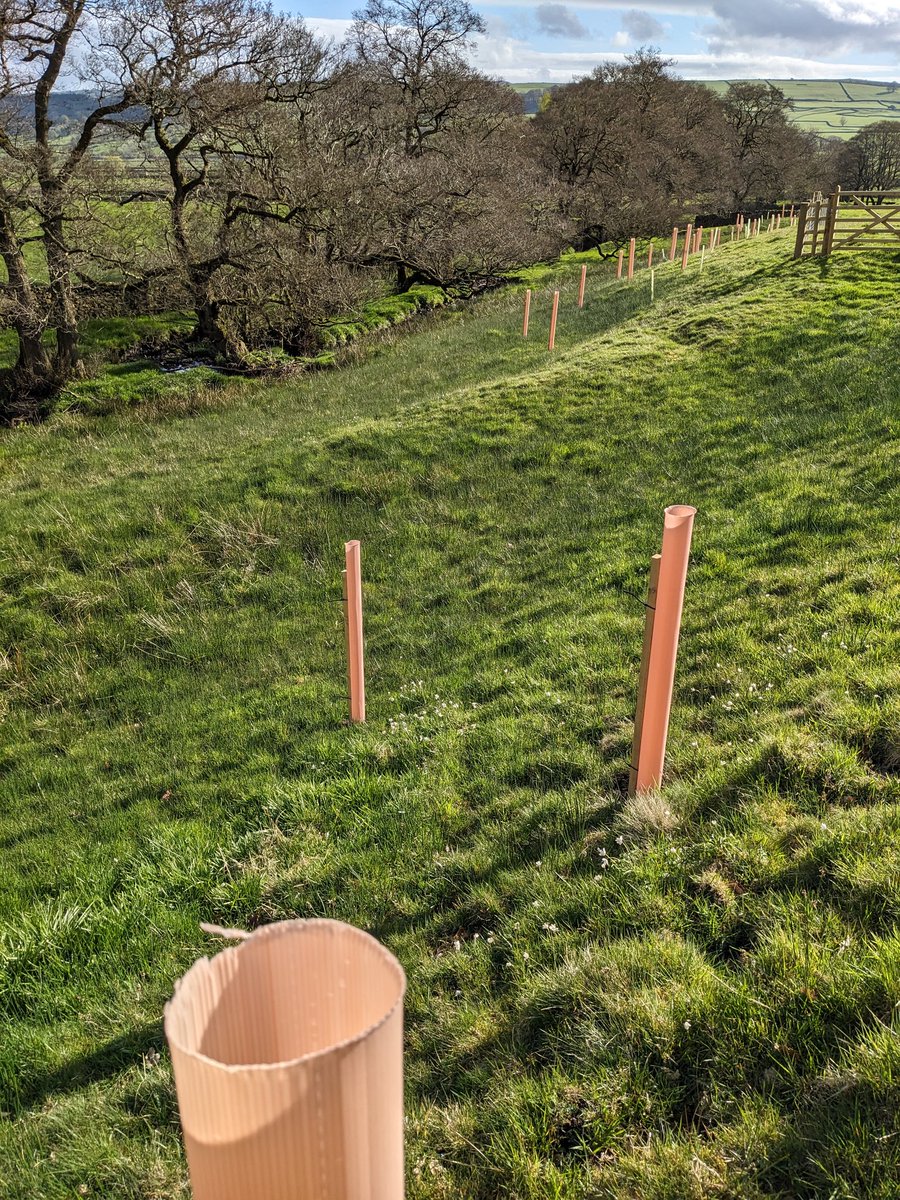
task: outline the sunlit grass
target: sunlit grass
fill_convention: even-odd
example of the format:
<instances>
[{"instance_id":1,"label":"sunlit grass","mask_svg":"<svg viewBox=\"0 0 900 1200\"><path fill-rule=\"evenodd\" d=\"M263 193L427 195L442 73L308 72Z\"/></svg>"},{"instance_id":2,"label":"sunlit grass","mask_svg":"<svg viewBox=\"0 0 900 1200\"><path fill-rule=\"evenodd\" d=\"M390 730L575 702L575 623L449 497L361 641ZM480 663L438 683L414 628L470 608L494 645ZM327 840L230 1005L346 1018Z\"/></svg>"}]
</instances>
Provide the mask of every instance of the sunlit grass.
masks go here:
<instances>
[{"instance_id":1,"label":"sunlit grass","mask_svg":"<svg viewBox=\"0 0 900 1200\"><path fill-rule=\"evenodd\" d=\"M0 894L1 1176L10 1200L187 1196L160 1011L177 975L209 945L197 922L251 925L292 915L329 914L370 929L399 955L409 975L407 1056L409 1195L416 1200L894 1197L900 1187L897 1007L900 997L900 730L897 422L900 391L896 257L835 256L829 264L789 259L789 235L720 250L703 270L659 272L659 300L651 310L645 275L630 289L592 271L586 311L574 309L578 265L567 263L557 352L545 350L552 277L539 281L529 342L520 339L521 294L499 294L378 346L356 366L271 385L247 382L195 415L68 415L0 437L0 646L3 881ZM624 799L646 571L669 502L699 507L663 800ZM347 727L339 582L343 540L362 538L368 640L369 724Z\"/></svg>"}]
</instances>

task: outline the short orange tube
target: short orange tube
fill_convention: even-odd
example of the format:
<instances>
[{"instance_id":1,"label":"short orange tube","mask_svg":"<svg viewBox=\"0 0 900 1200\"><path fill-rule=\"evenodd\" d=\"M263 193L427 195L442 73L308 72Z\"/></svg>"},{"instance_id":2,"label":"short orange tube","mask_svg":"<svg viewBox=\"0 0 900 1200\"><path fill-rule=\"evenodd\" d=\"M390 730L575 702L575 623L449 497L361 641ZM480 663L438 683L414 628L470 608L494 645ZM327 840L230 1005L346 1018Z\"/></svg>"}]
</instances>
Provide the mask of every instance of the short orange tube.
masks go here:
<instances>
[{"instance_id":1,"label":"short orange tube","mask_svg":"<svg viewBox=\"0 0 900 1200\"><path fill-rule=\"evenodd\" d=\"M661 556L652 637L647 674L647 684L636 784L637 792L658 788L662 783L667 735L672 702L677 652L694 517L697 510L690 505L675 505L665 508Z\"/></svg>"},{"instance_id":2,"label":"short orange tube","mask_svg":"<svg viewBox=\"0 0 900 1200\"><path fill-rule=\"evenodd\" d=\"M553 350L555 346L555 340L557 323L559 300L560 293L557 289L554 293L551 317L548 345L548 350Z\"/></svg>"}]
</instances>

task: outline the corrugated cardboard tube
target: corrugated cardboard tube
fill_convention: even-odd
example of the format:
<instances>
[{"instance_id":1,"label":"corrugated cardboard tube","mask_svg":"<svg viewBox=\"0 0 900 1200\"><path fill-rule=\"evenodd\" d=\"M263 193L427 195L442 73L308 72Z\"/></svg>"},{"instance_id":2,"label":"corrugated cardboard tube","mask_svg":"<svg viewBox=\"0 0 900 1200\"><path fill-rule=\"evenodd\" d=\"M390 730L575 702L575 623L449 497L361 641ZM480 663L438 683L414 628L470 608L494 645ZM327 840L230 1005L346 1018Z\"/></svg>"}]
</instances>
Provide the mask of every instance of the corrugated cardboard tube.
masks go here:
<instances>
[{"instance_id":1,"label":"corrugated cardboard tube","mask_svg":"<svg viewBox=\"0 0 900 1200\"><path fill-rule=\"evenodd\" d=\"M178 984L165 1010L165 1030L170 1048L194 1200L402 1200L404 1191L402 1034L405 975L398 961L369 934L336 920L289 920L260 928L239 945L195 962Z\"/></svg>"}]
</instances>

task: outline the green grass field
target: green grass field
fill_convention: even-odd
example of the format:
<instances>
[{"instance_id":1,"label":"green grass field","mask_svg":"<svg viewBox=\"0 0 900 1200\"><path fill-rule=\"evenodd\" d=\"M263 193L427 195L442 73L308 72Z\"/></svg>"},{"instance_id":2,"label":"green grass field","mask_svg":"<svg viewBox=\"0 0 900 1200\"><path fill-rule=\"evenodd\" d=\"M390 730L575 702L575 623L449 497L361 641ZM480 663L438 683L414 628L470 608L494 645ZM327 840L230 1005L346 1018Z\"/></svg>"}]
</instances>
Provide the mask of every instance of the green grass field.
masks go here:
<instances>
[{"instance_id":1,"label":"green grass field","mask_svg":"<svg viewBox=\"0 0 900 1200\"><path fill-rule=\"evenodd\" d=\"M533 338L520 339L521 296L512 290L431 319L343 370L221 389L194 413L60 414L43 426L0 433L0 714L0 847L0 1178L4 1200L184 1200L188 1192L160 1011L177 975L214 944L198 921L248 926L295 915L331 915L372 930L407 968L408 1195L414 1200L893 1199L900 1190L900 698L898 255L791 260L789 232L723 248L703 268L660 270L652 308L645 271L630 289L594 265L585 311L574 309L578 257L534 272ZM664 795L632 802L624 797L648 558L658 547L663 505L698 506ZM347 538L363 539L370 722L347 727L339 575ZM557 352L546 352L549 288L564 281Z\"/></svg>"}]
</instances>

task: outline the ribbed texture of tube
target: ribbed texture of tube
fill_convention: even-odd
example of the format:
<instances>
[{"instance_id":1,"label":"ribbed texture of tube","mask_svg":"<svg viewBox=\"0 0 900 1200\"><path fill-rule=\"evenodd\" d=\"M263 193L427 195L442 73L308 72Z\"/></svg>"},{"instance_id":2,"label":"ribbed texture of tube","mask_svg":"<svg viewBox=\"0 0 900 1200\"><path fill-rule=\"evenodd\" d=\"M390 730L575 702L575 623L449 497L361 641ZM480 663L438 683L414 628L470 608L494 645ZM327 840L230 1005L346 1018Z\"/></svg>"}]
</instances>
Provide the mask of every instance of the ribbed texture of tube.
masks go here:
<instances>
[{"instance_id":1,"label":"ribbed texture of tube","mask_svg":"<svg viewBox=\"0 0 900 1200\"><path fill-rule=\"evenodd\" d=\"M176 987L165 1016L194 1200L403 1200L403 1122L402 1005L406 979L398 961L370 935L335 920L300 920L277 923L260 929L240 945L196 962Z\"/></svg>"}]
</instances>

